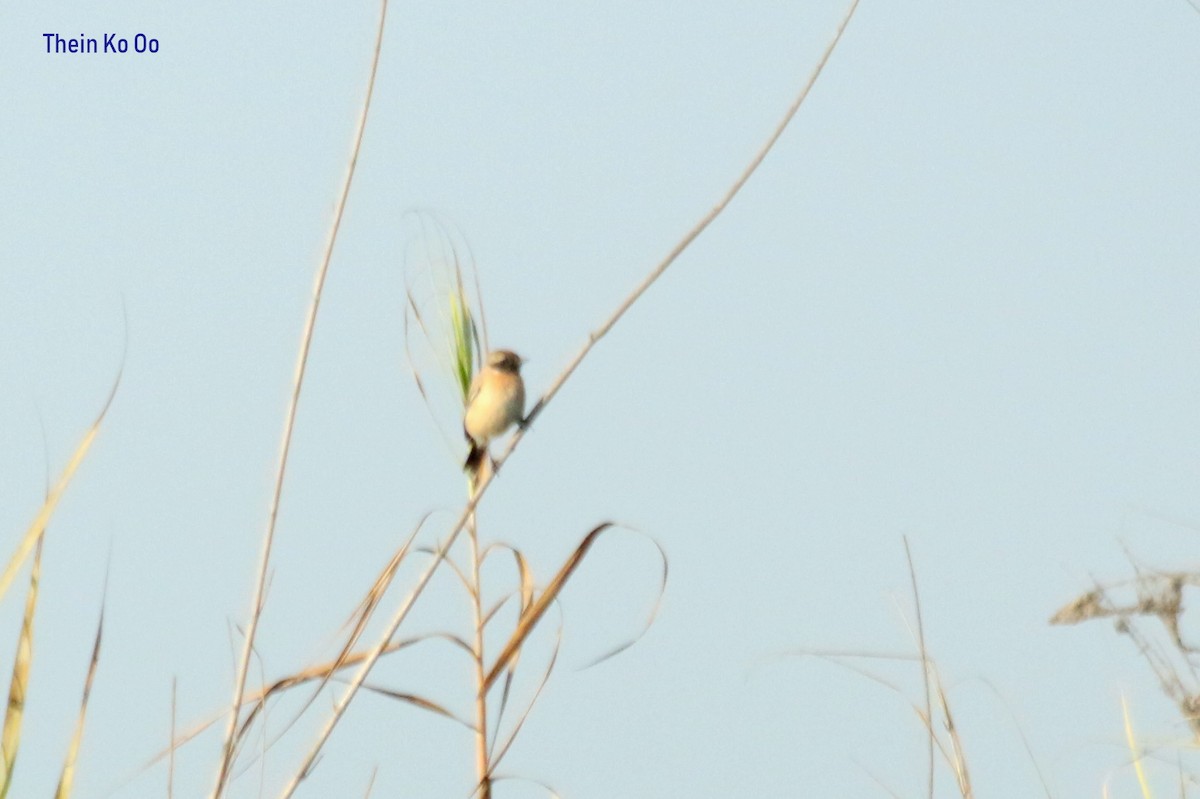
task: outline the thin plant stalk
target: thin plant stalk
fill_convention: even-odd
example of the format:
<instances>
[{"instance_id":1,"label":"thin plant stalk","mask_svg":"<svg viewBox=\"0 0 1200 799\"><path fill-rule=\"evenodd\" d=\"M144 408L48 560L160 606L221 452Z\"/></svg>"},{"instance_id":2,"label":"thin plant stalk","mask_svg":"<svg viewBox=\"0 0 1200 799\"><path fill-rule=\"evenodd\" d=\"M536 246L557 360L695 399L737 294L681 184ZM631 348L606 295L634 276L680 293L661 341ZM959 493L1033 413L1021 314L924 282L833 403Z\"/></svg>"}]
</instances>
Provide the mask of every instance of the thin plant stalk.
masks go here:
<instances>
[{"instance_id":1,"label":"thin plant stalk","mask_svg":"<svg viewBox=\"0 0 1200 799\"><path fill-rule=\"evenodd\" d=\"M591 350L707 227L719 216L748 181L771 150L804 102L840 40L860 1L852 0L835 33L804 85L764 144L713 208L683 236L667 255L596 330L589 334L588 339L527 416L527 423L532 422L557 394ZM280 794L280 799L291 797L311 769L326 742L382 653L432 578L434 573L467 523L501 467L523 439L528 424L516 430L499 457L495 459L495 467L481 477L475 491L435 556L427 565L352 679L291 779Z\"/></svg>"},{"instance_id":2,"label":"thin plant stalk","mask_svg":"<svg viewBox=\"0 0 1200 799\"><path fill-rule=\"evenodd\" d=\"M473 794L481 799L491 799L491 775L489 751L487 693L485 683L485 613L482 603L483 593L481 575L483 552L479 544L477 517L473 512L466 523L470 547L470 575L466 582L472 605L474 636L472 647L475 688L474 736L477 786ZM456 377L459 381L464 409L469 405L471 384L477 361L485 357L479 350L479 340L471 309L462 282L461 270L456 260L454 293L451 297L452 327ZM487 469L486 454L479 466L468 473L468 501L475 494L481 472ZM480 315L483 308L482 298L477 294Z\"/></svg>"},{"instance_id":3,"label":"thin plant stalk","mask_svg":"<svg viewBox=\"0 0 1200 799\"><path fill-rule=\"evenodd\" d=\"M472 652L475 682L475 754L477 782L476 795L481 799L491 799L491 782L489 756L487 692L485 688L486 667L484 642L485 636L484 613L482 605L481 560L476 517L473 513L467 525L471 552L471 583L469 592L471 596L475 632Z\"/></svg>"},{"instance_id":4,"label":"thin plant stalk","mask_svg":"<svg viewBox=\"0 0 1200 799\"><path fill-rule=\"evenodd\" d=\"M102 641L106 599L102 605L85 682L78 716L55 794L55 799L69 799L73 791L74 779L78 758L81 747L88 706L98 667ZM107 595L107 575L105 585L105 595Z\"/></svg>"},{"instance_id":5,"label":"thin plant stalk","mask_svg":"<svg viewBox=\"0 0 1200 799\"><path fill-rule=\"evenodd\" d=\"M239 718L259 619L263 610L270 558L300 393L303 385L317 315L329 266L347 201L363 139L380 56L388 2L381 0L380 16L364 102L356 125L350 157L324 250L315 278L312 298L302 333L293 386L286 413L275 483L269 510L267 527L264 533L252 602L236 673L233 699L224 738L221 763L211 796L216 799L222 795L228 781L235 752Z\"/></svg>"},{"instance_id":6,"label":"thin plant stalk","mask_svg":"<svg viewBox=\"0 0 1200 799\"><path fill-rule=\"evenodd\" d=\"M907 536L903 539L909 571L915 609L918 642L922 667L926 718L928 722L929 731L927 769L928 796L932 799L934 794L934 770L935 764L933 727L932 722L932 707L929 660L924 633L922 613L914 565L911 550Z\"/></svg>"}]
</instances>

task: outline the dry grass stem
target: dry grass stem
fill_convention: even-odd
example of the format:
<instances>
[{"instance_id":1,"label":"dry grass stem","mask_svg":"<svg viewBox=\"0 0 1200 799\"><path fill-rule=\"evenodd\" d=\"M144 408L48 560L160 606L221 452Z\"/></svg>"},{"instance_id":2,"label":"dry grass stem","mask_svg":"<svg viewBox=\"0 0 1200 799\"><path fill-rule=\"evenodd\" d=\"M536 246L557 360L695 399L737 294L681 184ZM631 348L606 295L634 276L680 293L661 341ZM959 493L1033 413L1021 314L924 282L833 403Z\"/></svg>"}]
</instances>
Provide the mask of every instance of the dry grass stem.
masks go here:
<instances>
[{"instance_id":1,"label":"dry grass stem","mask_svg":"<svg viewBox=\"0 0 1200 799\"><path fill-rule=\"evenodd\" d=\"M473 513L467 524L468 539L470 544L471 574L468 589L471 601L474 625L474 640L472 648L473 669L476 689L474 707L475 770L478 781L475 793L482 799L491 799L492 794L491 787L489 758L487 693L483 688L485 655L485 619L482 603L481 563L482 559L478 540L477 519ZM470 385L469 375L464 385Z\"/></svg>"},{"instance_id":2,"label":"dry grass stem","mask_svg":"<svg viewBox=\"0 0 1200 799\"><path fill-rule=\"evenodd\" d=\"M1118 634L1128 637L1155 675L1164 694L1174 702L1196 741L1200 739L1200 651L1186 640L1182 632L1186 610L1184 595L1186 589L1200 587L1200 573L1140 569L1135 564L1135 577L1103 586L1097 582L1093 588L1071 601L1052 616L1050 623L1056 625L1073 625L1101 619L1112 621ZM1144 625L1147 620L1162 626L1162 634L1156 635Z\"/></svg>"},{"instance_id":3,"label":"dry grass stem","mask_svg":"<svg viewBox=\"0 0 1200 799\"><path fill-rule=\"evenodd\" d=\"M923 685L925 701L925 719L932 719L932 704L930 684L929 662L926 647L918 585L909 542L906 535L903 539L910 578L915 610L919 651L923 674ZM929 731L927 772L928 796L932 799L934 792L934 777L935 757L934 753L935 737L931 723Z\"/></svg>"},{"instance_id":4,"label":"dry grass stem","mask_svg":"<svg viewBox=\"0 0 1200 799\"><path fill-rule=\"evenodd\" d=\"M81 745L90 696L98 667L102 642L106 601L102 601L99 617L78 715L55 795L55 799L68 799L72 791L76 765ZM174 705L174 688L171 701ZM168 784L168 798L171 791Z\"/></svg>"},{"instance_id":5,"label":"dry grass stem","mask_svg":"<svg viewBox=\"0 0 1200 799\"><path fill-rule=\"evenodd\" d=\"M458 716L444 706L420 695L408 692L403 692L364 682L363 690L425 710L453 721L473 731L474 725L468 721Z\"/></svg>"},{"instance_id":6,"label":"dry grass stem","mask_svg":"<svg viewBox=\"0 0 1200 799\"><path fill-rule=\"evenodd\" d=\"M252 705L251 711L239 729L239 737L243 736L256 719L264 710L266 702L292 688L316 681L326 685L338 671L360 664L367 656L367 652L356 652L347 656L309 667L290 675L278 679L269 685L243 697L243 706ZM193 740L225 717L225 711L191 727L180 735L173 732L172 744L151 757L132 774L120 783L124 786L141 773L163 760L173 758L174 751ZM449 643L467 653L471 654L471 646L459 637L445 632L434 632L392 642L384 654L391 654L424 642L441 640ZM275 743L283 733L279 733L272 739L271 744Z\"/></svg>"},{"instance_id":7,"label":"dry grass stem","mask_svg":"<svg viewBox=\"0 0 1200 799\"><path fill-rule=\"evenodd\" d=\"M973 799L974 793L963 745L951 708L950 703L935 662L929 655L926 643L917 578L909 542L905 536L904 543L916 618L916 629L912 631L918 651L918 656L847 650L798 650L790 654L820 658L867 678L906 698L905 692L895 683L856 665L853 661L860 659L910 662L917 659L921 665L923 702L919 703L909 700L912 709L925 728L928 742L926 768L926 796L935 796L937 758L939 754L953 773L960 796L964 799ZM941 733L935 722L934 698L940 718ZM768 660L778 660L781 656L773 656Z\"/></svg>"},{"instance_id":8,"label":"dry grass stem","mask_svg":"<svg viewBox=\"0 0 1200 799\"><path fill-rule=\"evenodd\" d=\"M264 533L256 580L240 658L236 669L234 691L223 746L223 754L212 796L216 799L222 795L228 781L235 752L238 721L259 619L263 609L271 552L300 393L302 389L317 315L329 266L354 175L363 138L381 52L388 0L381 0L379 21L366 92L354 135L350 158L321 261L316 274L312 298L302 333L293 386L286 413L280 454L268 517L267 529Z\"/></svg>"},{"instance_id":9,"label":"dry grass stem","mask_svg":"<svg viewBox=\"0 0 1200 799\"><path fill-rule=\"evenodd\" d=\"M551 656L544 670L532 697L503 744L494 755L489 772L489 779L492 771L497 767L510 749L545 687L554 668L561 648L562 638L562 626L560 622Z\"/></svg>"},{"instance_id":10,"label":"dry grass stem","mask_svg":"<svg viewBox=\"0 0 1200 799\"><path fill-rule=\"evenodd\" d=\"M45 531L47 525L67 487L89 451L112 404L120 384L123 371L124 357L122 355L122 365L101 410L76 448L57 482L49 492L33 522L26 531L16 551L0 575L0 599L5 595L17 573Z\"/></svg>"},{"instance_id":11,"label":"dry grass stem","mask_svg":"<svg viewBox=\"0 0 1200 799\"><path fill-rule=\"evenodd\" d=\"M515 629L483 681L479 689L481 694L486 694L498 678L517 659L521 647L550 605L556 598L599 535L611 527L612 523L607 522L598 526L588 533L563 565L547 587L522 614Z\"/></svg>"},{"instance_id":12,"label":"dry grass stem","mask_svg":"<svg viewBox=\"0 0 1200 799\"><path fill-rule=\"evenodd\" d=\"M37 607L44 536L39 534L30 575L30 580L23 617L13 664L5 716L0 737L0 751L2 755L4 768L3 783L0 787L0 799L7 797L12 785L20 739L33 652L33 625Z\"/></svg>"}]
</instances>

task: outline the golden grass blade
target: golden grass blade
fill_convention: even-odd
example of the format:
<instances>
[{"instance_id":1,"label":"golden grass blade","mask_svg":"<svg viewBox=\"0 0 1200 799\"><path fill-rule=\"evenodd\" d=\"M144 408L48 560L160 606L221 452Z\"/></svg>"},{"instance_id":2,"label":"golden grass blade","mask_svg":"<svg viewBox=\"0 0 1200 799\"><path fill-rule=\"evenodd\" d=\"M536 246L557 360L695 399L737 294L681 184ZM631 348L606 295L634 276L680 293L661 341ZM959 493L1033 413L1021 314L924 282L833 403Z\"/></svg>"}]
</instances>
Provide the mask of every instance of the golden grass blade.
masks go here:
<instances>
[{"instance_id":1,"label":"golden grass blade","mask_svg":"<svg viewBox=\"0 0 1200 799\"><path fill-rule=\"evenodd\" d=\"M1143 754L1141 749L1138 745L1133 728L1126 697L1122 694L1121 700L1123 719L1123 724L1127 743L1133 759L1133 764L1143 799L1152 799L1153 795L1148 784L1144 768L1142 764Z\"/></svg>"},{"instance_id":2,"label":"golden grass blade","mask_svg":"<svg viewBox=\"0 0 1200 799\"><path fill-rule=\"evenodd\" d=\"M379 603L411 549L413 542L434 512L430 511L425 513L419 520L409 535L396 551L357 606L343 627L354 624L354 632L348 640L352 642L356 641L372 610ZM342 649L347 650L354 648L352 644Z\"/></svg>"},{"instance_id":3,"label":"golden grass blade","mask_svg":"<svg viewBox=\"0 0 1200 799\"><path fill-rule=\"evenodd\" d=\"M325 282L352 183L363 138L379 63L387 11L387 0L381 0L380 14L365 96L354 134L350 157L321 260L316 273L312 297L301 338L294 380L285 417L281 448L266 530L264 534L252 601L241 654L238 662L228 724L225 732L221 762L211 797L217 799L222 795L230 774L236 746L235 738L259 620L264 605L272 546L299 398L303 385L317 316Z\"/></svg>"},{"instance_id":4,"label":"golden grass blade","mask_svg":"<svg viewBox=\"0 0 1200 799\"><path fill-rule=\"evenodd\" d=\"M591 530L576 547L547 587L533 602L531 606L523 613L513 633L485 678L481 692L486 694L498 678L519 655L520 648L551 604L556 598L579 565L587 552L602 533L614 525L610 522L606 522Z\"/></svg>"},{"instance_id":5,"label":"golden grass blade","mask_svg":"<svg viewBox=\"0 0 1200 799\"><path fill-rule=\"evenodd\" d=\"M34 521L26 531L16 551L0 576L0 599L5 595L16 574L30 554L46 527L68 485L86 456L97 436L102 422L111 406L121 379L119 372L102 409L76 448L70 460L45 500Z\"/></svg>"},{"instance_id":6,"label":"golden grass blade","mask_svg":"<svg viewBox=\"0 0 1200 799\"><path fill-rule=\"evenodd\" d=\"M38 536L26 600L26 604L11 676L6 713L0 738L0 750L3 756L4 780L0 790L0 799L7 796L11 786L20 739L28 683L32 660L33 624L37 605L43 537Z\"/></svg>"},{"instance_id":7,"label":"golden grass blade","mask_svg":"<svg viewBox=\"0 0 1200 799\"><path fill-rule=\"evenodd\" d=\"M615 525L607 522L590 531L572 553L543 593L530 603L526 603L516 628L485 679L484 692L489 690L504 670L510 670L509 680L524 641L532 631L551 602L555 600L588 551L600 535ZM644 626L635 636L585 664L583 668L588 668L616 656L637 642L652 625L657 616L664 595L669 572L667 556L661 545L651 539L658 550L663 566L659 593Z\"/></svg>"},{"instance_id":8,"label":"golden grass blade","mask_svg":"<svg viewBox=\"0 0 1200 799\"><path fill-rule=\"evenodd\" d=\"M470 730L474 729L471 723L459 717L440 704L416 694L397 691L368 683L363 684L364 689L382 696L399 701L444 717L460 724Z\"/></svg>"},{"instance_id":9,"label":"golden grass blade","mask_svg":"<svg viewBox=\"0 0 1200 799\"><path fill-rule=\"evenodd\" d=\"M523 553L515 547L506 543L500 542L489 545L484 551L480 559L482 564L493 552L504 550L513 556L518 574L519 586L517 594L520 598L519 619L526 613L533 601L534 585L533 574ZM511 688L519 658L519 653L512 661L507 670L498 710L493 725L492 746L489 752L490 759L509 700ZM510 593L501 598L492 609L483 616L480 626L485 628L499 610L513 594Z\"/></svg>"},{"instance_id":10,"label":"golden grass blade","mask_svg":"<svg viewBox=\"0 0 1200 799\"><path fill-rule=\"evenodd\" d=\"M54 799L68 799L72 790L77 760L81 745L90 696L98 666L103 636L105 605L102 601L101 608L88 669L85 680L79 712L75 727L65 760ZM168 792L169 797L171 792L169 787Z\"/></svg>"},{"instance_id":11,"label":"golden grass blade","mask_svg":"<svg viewBox=\"0 0 1200 799\"><path fill-rule=\"evenodd\" d=\"M492 606L484 615L482 621L482 626L486 627L496 616L498 613L513 597L518 595L518 592L509 592L497 600Z\"/></svg>"},{"instance_id":12,"label":"golden grass blade","mask_svg":"<svg viewBox=\"0 0 1200 799\"><path fill-rule=\"evenodd\" d=\"M493 745L494 757L489 753L491 764L487 775L489 779L511 747L543 691L556 664L561 647L563 632L563 626L561 620L557 631L554 648L533 695L528 704L506 739L504 744L497 750Z\"/></svg>"},{"instance_id":13,"label":"golden grass blade","mask_svg":"<svg viewBox=\"0 0 1200 799\"><path fill-rule=\"evenodd\" d=\"M382 599L403 562L412 550L413 543L433 512L428 512L421 517L407 538L396 551L345 624L352 627L335 660L320 667L322 675L308 698L281 727L266 745L267 750L288 732L312 704L334 674L340 670L366 628L367 623L375 608ZM265 708L264 702L276 691L299 683L282 685L283 681L279 681L264 692L260 692L258 703L241 725L236 735L238 741L248 733L252 724ZM420 639L408 639L405 646L415 643ZM461 639L444 634L449 637L461 643Z\"/></svg>"},{"instance_id":14,"label":"golden grass blade","mask_svg":"<svg viewBox=\"0 0 1200 799\"><path fill-rule=\"evenodd\" d=\"M494 542L486 547L481 557L481 563L486 561L489 556L495 552L502 551L507 551L513 556L517 569L519 581L518 593L521 599L521 612L524 613L532 603L534 588L534 581L533 574L523 553L513 545L503 542ZM489 612L489 616L495 613L498 609L512 594L502 598Z\"/></svg>"},{"instance_id":15,"label":"golden grass blade","mask_svg":"<svg viewBox=\"0 0 1200 799\"><path fill-rule=\"evenodd\" d=\"M711 210L700 219L617 307L601 325L590 333L586 342L552 383L527 416L525 426L517 429L496 461L497 470L517 448L531 423L554 398L594 347L678 258L724 210L749 180L772 149L800 108L832 55L858 6L859 0L851 0L846 13L810 76L763 145ZM471 497L463 508L438 556L418 578L415 584L387 624L386 628L343 695L337 702L329 718L316 736L293 775L278 796L283 799L293 796L299 785L309 771L379 657L431 580L442 559L465 527L494 479L495 470L488 470L488 475L479 480Z\"/></svg>"},{"instance_id":16,"label":"golden grass blade","mask_svg":"<svg viewBox=\"0 0 1200 799\"><path fill-rule=\"evenodd\" d=\"M973 799L974 795L967 763L963 747L938 670L935 667L933 671L937 694L945 728L951 744L952 756L949 760L949 764L954 771L960 794L963 799Z\"/></svg>"},{"instance_id":17,"label":"golden grass blade","mask_svg":"<svg viewBox=\"0 0 1200 799\"><path fill-rule=\"evenodd\" d=\"M463 570L453 558L446 556L444 559L445 564L448 565L455 574L466 591L473 596L474 589L470 580ZM416 551L422 554L426 554L436 558L440 552L440 547L432 547L424 546L417 549Z\"/></svg>"},{"instance_id":18,"label":"golden grass blade","mask_svg":"<svg viewBox=\"0 0 1200 799\"><path fill-rule=\"evenodd\" d=\"M484 615L482 605L481 551L479 547L477 521L473 514L467 526L470 548L471 579L467 588L470 596L474 623L473 654L473 675L476 688L472 731L474 740L475 771L479 781L472 795L484 799L492 799L492 788L489 776L490 772L488 734L488 705L486 693L480 690L484 675L485 643ZM480 473L478 468L469 469L468 483L472 488L479 478Z\"/></svg>"},{"instance_id":19,"label":"golden grass blade","mask_svg":"<svg viewBox=\"0 0 1200 799\"><path fill-rule=\"evenodd\" d=\"M335 679L335 674L342 669L359 662L366 657L366 653L360 652L353 655L340 654L334 661L304 670L294 675L280 679L263 691L238 731L238 741L246 737L254 721L266 711L266 703L272 696L302 684L317 680L318 684L304 704L304 709L311 705L325 685ZM445 632L433 632L397 642L389 651L395 652L425 641L443 640L471 653L471 648L461 637ZM264 751L269 750L298 722L303 708L277 731L264 746Z\"/></svg>"},{"instance_id":20,"label":"golden grass blade","mask_svg":"<svg viewBox=\"0 0 1200 799\"><path fill-rule=\"evenodd\" d=\"M317 665L279 679L270 685L244 697L243 706L254 705L250 712L254 717L261 713L261 706L272 697L291 688L317 680L329 681L332 673L361 664L368 656L369 652L359 651L346 657ZM147 770L163 760L172 757L175 750L189 743L225 717L226 710L196 724L178 736L173 736L171 745L154 754L120 783L123 787ZM384 654L390 654L427 641L440 640L448 642L471 655L471 647L460 637L444 632L434 632L392 642ZM278 739L277 735L272 741L272 746Z\"/></svg>"},{"instance_id":21,"label":"golden grass blade","mask_svg":"<svg viewBox=\"0 0 1200 799\"><path fill-rule=\"evenodd\" d=\"M915 610L918 644L923 674L923 680L925 703L925 716L929 723L928 760L927 768L928 796L932 799L934 794L934 767L935 756L934 751L935 743L932 722L932 703L929 668L929 661L924 634L921 607L914 565L908 540L906 535L903 540L909 570Z\"/></svg>"}]
</instances>

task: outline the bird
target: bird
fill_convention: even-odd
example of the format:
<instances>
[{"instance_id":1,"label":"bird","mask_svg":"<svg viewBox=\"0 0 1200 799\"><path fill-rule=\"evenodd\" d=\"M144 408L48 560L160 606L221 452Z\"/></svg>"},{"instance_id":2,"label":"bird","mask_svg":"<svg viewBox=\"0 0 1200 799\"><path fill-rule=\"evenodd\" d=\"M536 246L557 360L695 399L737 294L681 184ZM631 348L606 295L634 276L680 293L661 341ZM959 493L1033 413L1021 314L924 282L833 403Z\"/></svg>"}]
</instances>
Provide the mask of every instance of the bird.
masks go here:
<instances>
[{"instance_id":1,"label":"bird","mask_svg":"<svg viewBox=\"0 0 1200 799\"><path fill-rule=\"evenodd\" d=\"M496 350L488 353L483 366L473 379L467 396L463 427L470 449L463 468L472 473L477 473L491 440L500 436L514 424L523 424L525 412L525 386L519 371L525 360L511 350Z\"/></svg>"}]
</instances>

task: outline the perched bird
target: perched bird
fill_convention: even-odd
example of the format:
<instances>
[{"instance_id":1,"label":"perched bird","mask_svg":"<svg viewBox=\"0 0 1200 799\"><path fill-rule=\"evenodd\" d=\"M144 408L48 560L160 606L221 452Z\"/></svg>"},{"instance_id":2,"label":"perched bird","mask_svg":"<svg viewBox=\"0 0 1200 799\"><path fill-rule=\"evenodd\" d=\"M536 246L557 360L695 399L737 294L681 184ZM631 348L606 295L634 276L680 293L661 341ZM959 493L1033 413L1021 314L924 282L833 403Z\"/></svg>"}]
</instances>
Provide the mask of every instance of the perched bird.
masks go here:
<instances>
[{"instance_id":1,"label":"perched bird","mask_svg":"<svg viewBox=\"0 0 1200 799\"><path fill-rule=\"evenodd\" d=\"M523 423L525 410L525 387L519 370L525 360L508 349L489 352L482 368L473 379L467 398L464 420L464 432L471 448L464 466L471 473L477 472L487 451L489 442L502 434L515 423Z\"/></svg>"}]
</instances>

